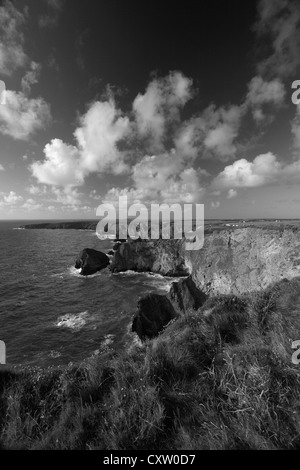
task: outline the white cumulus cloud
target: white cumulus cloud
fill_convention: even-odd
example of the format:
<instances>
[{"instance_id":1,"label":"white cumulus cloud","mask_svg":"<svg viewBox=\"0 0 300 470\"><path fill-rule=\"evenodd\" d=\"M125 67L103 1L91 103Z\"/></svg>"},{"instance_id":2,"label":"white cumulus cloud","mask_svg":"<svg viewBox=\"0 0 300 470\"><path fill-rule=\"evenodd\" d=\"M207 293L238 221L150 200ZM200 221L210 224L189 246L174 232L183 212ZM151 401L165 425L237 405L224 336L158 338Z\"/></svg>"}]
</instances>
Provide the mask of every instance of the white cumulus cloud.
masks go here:
<instances>
[{"instance_id":1,"label":"white cumulus cloud","mask_svg":"<svg viewBox=\"0 0 300 470\"><path fill-rule=\"evenodd\" d=\"M6 93L6 102L5 106L0 106L0 132L4 135L8 135L15 139L26 140L35 132L46 127L51 119L51 114L49 105L41 98L28 98L24 93L7 90Z\"/></svg>"}]
</instances>

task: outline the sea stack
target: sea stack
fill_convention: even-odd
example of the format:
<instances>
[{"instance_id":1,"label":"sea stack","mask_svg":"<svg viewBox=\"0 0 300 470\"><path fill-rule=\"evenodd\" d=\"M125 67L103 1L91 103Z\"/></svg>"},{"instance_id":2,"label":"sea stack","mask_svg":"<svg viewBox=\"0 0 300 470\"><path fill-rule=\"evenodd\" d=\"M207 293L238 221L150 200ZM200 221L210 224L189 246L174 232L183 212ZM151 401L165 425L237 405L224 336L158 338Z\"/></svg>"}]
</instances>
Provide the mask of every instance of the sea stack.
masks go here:
<instances>
[{"instance_id":1,"label":"sea stack","mask_svg":"<svg viewBox=\"0 0 300 470\"><path fill-rule=\"evenodd\" d=\"M109 257L105 254L99 251L89 248L85 248L87 249L82 250L78 256L75 265L75 269L81 269L80 274L86 276L93 274L103 269L109 265L110 261Z\"/></svg>"}]
</instances>

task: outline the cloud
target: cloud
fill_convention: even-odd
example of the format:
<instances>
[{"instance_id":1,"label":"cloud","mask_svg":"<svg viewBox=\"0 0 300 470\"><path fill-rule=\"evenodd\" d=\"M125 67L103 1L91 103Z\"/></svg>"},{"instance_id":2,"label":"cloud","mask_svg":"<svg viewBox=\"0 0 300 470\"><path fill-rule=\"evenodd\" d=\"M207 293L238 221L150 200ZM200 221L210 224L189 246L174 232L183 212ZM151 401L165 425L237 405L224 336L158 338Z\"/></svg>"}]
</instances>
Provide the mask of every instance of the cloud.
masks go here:
<instances>
[{"instance_id":1,"label":"cloud","mask_svg":"<svg viewBox=\"0 0 300 470\"><path fill-rule=\"evenodd\" d=\"M118 143L127 136L130 130L130 125L129 118L122 115L121 111L117 109L112 99L106 102L95 102L84 116L80 120L81 126L74 132L80 151L80 163L83 173L102 172L110 171L115 174L121 174L128 171L128 167L124 161L125 156L118 148Z\"/></svg>"},{"instance_id":2,"label":"cloud","mask_svg":"<svg viewBox=\"0 0 300 470\"><path fill-rule=\"evenodd\" d=\"M94 199L92 200L98 201L102 199L102 197L95 189L93 190L89 193L89 198Z\"/></svg>"},{"instance_id":3,"label":"cloud","mask_svg":"<svg viewBox=\"0 0 300 470\"><path fill-rule=\"evenodd\" d=\"M215 209L220 207L220 201L215 201L217 202L211 202L211 206L214 210Z\"/></svg>"},{"instance_id":4,"label":"cloud","mask_svg":"<svg viewBox=\"0 0 300 470\"><path fill-rule=\"evenodd\" d=\"M231 199L237 196L237 191L233 189L230 189L228 192L227 198L230 199Z\"/></svg>"},{"instance_id":5,"label":"cloud","mask_svg":"<svg viewBox=\"0 0 300 470\"><path fill-rule=\"evenodd\" d=\"M5 170L2 164L0 164L0 171L5 171Z\"/></svg>"},{"instance_id":6,"label":"cloud","mask_svg":"<svg viewBox=\"0 0 300 470\"><path fill-rule=\"evenodd\" d=\"M272 53L267 58L258 64L258 70L260 74L267 74L271 76L284 77L288 77L294 73L300 64L300 57L299 53L300 45L300 6L297 1L289 0L260 0L258 5L259 19L256 25L256 30L260 36L268 36L271 40Z\"/></svg>"},{"instance_id":7,"label":"cloud","mask_svg":"<svg viewBox=\"0 0 300 470\"><path fill-rule=\"evenodd\" d=\"M62 8L63 4L63 0L45 0L49 7L53 8L55 10L60 11Z\"/></svg>"},{"instance_id":8,"label":"cloud","mask_svg":"<svg viewBox=\"0 0 300 470\"><path fill-rule=\"evenodd\" d=\"M21 87L24 94L26 95L30 94L32 85L38 83L38 79L40 74L41 69L41 65L33 61L32 61L30 66L30 70L26 72L26 73L22 79L21 83Z\"/></svg>"},{"instance_id":9,"label":"cloud","mask_svg":"<svg viewBox=\"0 0 300 470\"><path fill-rule=\"evenodd\" d=\"M11 191L8 193L0 192L0 207L5 207L14 206L20 202L23 201L23 197L18 195L16 192L12 191Z\"/></svg>"},{"instance_id":10,"label":"cloud","mask_svg":"<svg viewBox=\"0 0 300 470\"><path fill-rule=\"evenodd\" d=\"M300 180L300 160L299 158L289 163L280 162L275 155L270 152L258 156L251 162L245 159L241 159L226 167L212 182L211 187L216 190L228 190L233 191L233 189L242 188L252 188L275 184L299 184Z\"/></svg>"},{"instance_id":11,"label":"cloud","mask_svg":"<svg viewBox=\"0 0 300 470\"><path fill-rule=\"evenodd\" d=\"M252 112L261 110L261 120L265 112L264 105L271 104L276 107L282 104L285 94L282 83L278 80L267 81L257 76L250 82L247 96L241 105L228 105L217 108L214 104L207 107L201 114L181 123L180 110L194 94L191 80L185 77L179 72L170 72L166 77L153 79L149 84L144 94L138 94L133 103L131 113L124 114L117 107L112 90L108 93L105 100L92 103L87 111L79 120L79 124L74 133L75 145L68 144L58 139L54 139L44 148L45 159L32 164L30 168L34 177L42 184L74 187L82 185L87 177L92 173L100 174L129 175L131 186L124 188L112 188L105 197L115 197L123 192L135 200L187 202L201 200L207 186L206 178L211 175L201 169L194 169L196 160L200 156L214 156L224 162L236 156L238 148L237 140L242 120L249 108ZM228 197L234 197L236 187L259 184L267 179L256 172L261 160L266 160L265 156L257 157L254 163L242 159L232 165L227 166L214 182L215 186L222 185L231 190ZM148 148L159 150L155 152L148 152ZM227 180L235 182L230 184Z\"/></svg>"},{"instance_id":12,"label":"cloud","mask_svg":"<svg viewBox=\"0 0 300 470\"><path fill-rule=\"evenodd\" d=\"M133 167L132 180L133 180L132 187L123 189L118 188L114 188L106 193L105 200L113 203L117 200L119 196L126 195L131 202L153 202L178 203L182 202L186 203L197 202L203 197L205 190L201 182L202 172L193 168L185 168L186 163L182 160L180 155L174 150L168 154L146 156L138 163Z\"/></svg>"},{"instance_id":13,"label":"cloud","mask_svg":"<svg viewBox=\"0 0 300 470\"><path fill-rule=\"evenodd\" d=\"M192 80L186 77L180 72L170 72L169 75L163 78L156 78L150 82L144 94L138 94L133 103L133 110L135 118L135 122L138 135L144 137L150 137L150 145L148 150L153 151L161 151L164 147L163 142L167 135L167 132L170 126L179 121L179 111L187 102L192 96Z\"/></svg>"},{"instance_id":14,"label":"cloud","mask_svg":"<svg viewBox=\"0 0 300 470\"><path fill-rule=\"evenodd\" d=\"M25 190L28 192L32 195L42 195L47 193L47 190L46 186L39 186L31 185Z\"/></svg>"},{"instance_id":15,"label":"cloud","mask_svg":"<svg viewBox=\"0 0 300 470\"><path fill-rule=\"evenodd\" d=\"M146 156L138 163L134 167L132 177L135 189L144 194L144 198L150 198L154 200L161 200L165 202L190 202L199 199L202 191L199 181L199 176L194 168L186 168L187 164L180 153L174 150L167 154L150 156Z\"/></svg>"},{"instance_id":16,"label":"cloud","mask_svg":"<svg viewBox=\"0 0 300 470\"><path fill-rule=\"evenodd\" d=\"M257 76L252 79L248 85L248 92L245 105L251 107L253 118L257 124L267 120L270 121L273 117L270 111L264 113L264 107L267 105L272 106L275 110L283 105L286 92L283 84L280 79L274 79L270 81L265 81L261 76Z\"/></svg>"},{"instance_id":17,"label":"cloud","mask_svg":"<svg viewBox=\"0 0 300 470\"><path fill-rule=\"evenodd\" d=\"M23 92L16 92L8 90L6 92L6 106L0 106L0 132L4 135L8 135L15 139L24 140L28 140L29 137L38 130L45 128L49 123L51 119L51 114L49 106L42 98L29 99Z\"/></svg>"},{"instance_id":18,"label":"cloud","mask_svg":"<svg viewBox=\"0 0 300 470\"><path fill-rule=\"evenodd\" d=\"M195 203L200 202L203 197L205 193L205 188L201 186L199 173L193 168L189 168L184 170L181 174L174 178L170 178L167 183L165 187L161 191L160 195L163 202L171 204L174 203Z\"/></svg>"},{"instance_id":19,"label":"cloud","mask_svg":"<svg viewBox=\"0 0 300 470\"><path fill-rule=\"evenodd\" d=\"M204 146L207 150L213 151L216 156L225 161L235 156L237 148L234 142L238 135L241 119L244 113L244 110L242 106L236 106L232 105L232 106L216 108L215 106L211 106L205 110L202 116L204 120L206 129L205 131L206 135L203 142Z\"/></svg>"},{"instance_id":20,"label":"cloud","mask_svg":"<svg viewBox=\"0 0 300 470\"><path fill-rule=\"evenodd\" d=\"M55 53L55 51L52 51L49 55L46 63L47 67L48 67L58 72L60 71L60 67L59 67Z\"/></svg>"},{"instance_id":21,"label":"cloud","mask_svg":"<svg viewBox=\"0 0 300 470\"><path fill-rule=\"evenodd\" d=\"M292 126L291 130L293 137L293 144L294 148L296 151L300 151L300 105L298 105L296 109L296 113L294 118L292 122Z\"/></svg>"},{"instance_id":22,"label":"cloud","mask_svg":"<svg viewBox=\"0 0 300 470\"><path fill-rule=\"evenodd\" d=\"M26 21L26 13L17 10L11 1L6 0L3 6L0 6L0 69L2 74L10 76L16 70L25 66L28 61L28 58L23 48L24 38L23 34L21 30Z\"/></svg>"},{"instance_id":23,"label":"cloud","mask_svg":"<svg viewBox=\"0 0 300 470\"><path fill-rule=\"evenodd\" d=\"M57 26L59 21L60 17L63 7L63 0L45 0L44 2L45 4L46 2L48 11L47 14L40 15L38 22L40 28L53 28Z\"/></svg>"},{"instance_id":24,"label":"cloud","mask_svg":"<svg viewBox=\"0 0 300 470\"><path fill-rule=\"evenodd\" d=\"M81 199L83 195L83 194L78 192L77 188L66 187L62 189L56 187L52 187L51 189L53 194L56 196L55 202L56 202L63 205L64 206L68 206L69 208L73 208L81 205Z\"/></svg>"},{"instance_id":25,"label":"cloud","mask_svg":"<svg viewBox=\"0 0 300 470\"><path fill-rule=\"evenodd\" d=\"M75 43L76 55L76 62L78 66L81 70L84 70L85 64L83 52L84 44L85 46L85 41L89 34L89 30L87 29L86 29L82 31L82 32L76 39Z\"/></svg>"},{"instance_id":26,"label":"cloud","mask_svg":"<svg viewBox=\"0 0 300 470\"><path fill-rule=\"evenodd\" d=\"M22 204L21 208L29 212L35 211L40 209L44 206L41 204L36 202L35 200L31 199L27 199L23 205Z\"/></svg>"},{"instance_id":27,"label":"cloud","mask_svg":"<svg viewBox=\"0 0 300 470\"><path fill-rule=\"evenodd\" d=\"M71 185L81 185L84 180L82 169L80 167L80 153L76 147L66 144L59 139L53 139L50 143L46 145L44 150L45 158L43 162L35 162L30 165L30 168L34 177L41 183L49 185L60 185L64 186Z\"/></svg>"},{"instance_id":28,"label":"cloud","mask_svg":"<svg viewBox=\"0 0 300 470\"><path fill-rule=\"evenodd\" d=\"M227 166L214 180L212 186L218 189L222 189L245 188L262 186L270 182L274 181L281 169L281 165L280 164L272 153L267 153L256 157L252 163L245 159L236 160L232 165Z\"/></svg>"},{"instance_id":29,"label":"cloud","mask_svg":"<svg viewBox=\"0 0 300 470\"><path fill-rule=\"evenodd\" d=\"M130 128L128 117L123 117L121 112L115 107L115 103L111 100L107 102L97 102L93 103L85 115L80 118L80 125L74 133L76 140L76 146L70 145L65 143L59 139L53 139L44 149L45 157L44 161L34 163L30 166L33 175L41 183L65 186L67 185L76 186L83 184L85 177L91 173L99 173L110 172L114 174L120 174L128 172L129 168L124 160L125 154L118 149L118 143L126 136Z\"/></svg>"}]
</instances>

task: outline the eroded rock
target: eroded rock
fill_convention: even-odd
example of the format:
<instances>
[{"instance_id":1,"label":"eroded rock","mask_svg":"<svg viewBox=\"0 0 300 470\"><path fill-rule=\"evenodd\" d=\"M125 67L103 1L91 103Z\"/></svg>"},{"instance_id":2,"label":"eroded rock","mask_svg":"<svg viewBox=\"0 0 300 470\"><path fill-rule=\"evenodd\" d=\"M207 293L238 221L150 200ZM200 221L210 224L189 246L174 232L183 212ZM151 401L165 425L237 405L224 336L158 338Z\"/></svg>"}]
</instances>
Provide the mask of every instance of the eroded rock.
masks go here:
<instances>
[{"instance_id":1,"label":"eroded rock","mask_svg":"<svg viewBox=\"0 0 300 470\"><path fill-rule=\"evenodd\" d=\"M85 248L87 249L82 250L79 255L76 261L75 266L76 269L81 269L81 275L87 276L95 273L107 267L110 263L109 257L105 254L99 251L89 248Z\"/></svg>"}]
</instances>

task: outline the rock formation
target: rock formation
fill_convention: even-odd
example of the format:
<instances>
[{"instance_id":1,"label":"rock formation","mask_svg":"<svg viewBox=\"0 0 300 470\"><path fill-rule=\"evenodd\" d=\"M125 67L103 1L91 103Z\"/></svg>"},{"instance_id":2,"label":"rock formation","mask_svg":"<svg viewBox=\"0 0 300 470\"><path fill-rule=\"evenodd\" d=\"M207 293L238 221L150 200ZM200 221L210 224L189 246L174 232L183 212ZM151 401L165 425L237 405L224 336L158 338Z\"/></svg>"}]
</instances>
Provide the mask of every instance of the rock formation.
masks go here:
<instances>
[{"instance_id":1,"label":"rock formation","mask_svg":"<svg viewBox=\"0 0 300 470\"><path fill-rule=\"evenodd\" d=\"M190 274L197 288L208 295L223 294L233 294L237 295L251 291L264 289L270 284L277 282L284 278L291 279L300 275L300 231L295 227L289 226L276 228L272 227L263 228L249 227L230 230L217 230L206 234L203 248L197 251L186 251L184 240L143 240L129 241L121 245L112 262L111 268L114 273L129 270L152 272L168 276L182 276Z\"/></svg>"},{"instance_id":2,"label":"rock formation","mask_svg":"<svg viewBox=\"0 0 300 470\"><path fill-rule=\"evenodd\" d=\"M167 296L174 308L176 312L182 314L191 309L197 310L203 305L206 300L208 296L203 292L197 288L193 280L189 277L185 279L182 279L178 282L174 282L172 283L170 291Z\"/></svg>"},{"instance_id":3,"label":"rock formation","mask_svg":"<svg viewBox=\"0 0 300 470\"><path fill-rule=\"evenodd\" d=\"M152 272L167 276L175 277L182 276L188 276L189 270L185 262L184 242L181 240L129 240L121 245L115 255L111 265L111 269L113 273L129 270L140 272Z\"/></svg>"},{"instance_id":4,"label":"rock formation","mask_svg":"<svg viewBox=\"0 0 300 470\"><path fill-rule=\"evenodd\" d=\"M207 298L205 294L198 290L191 278L182 279L177 282L172 283L170 291L167 295L149 294L139 300L136 313L133 320L132 331L137 333L140 339L150 338L157 335L171 320L184 314L187 310L192 309L196 310L203 305Z\"/></svg>"},{"instance_id":5,"label":"rock formation","mask_svg":"<svg viewBox=\"0 0 300 470\"><path fill-rule=\"evenodd\" d=\"M205 237L204 245L202 249L198 251L185 252L185 261L191 268L193 280L198 288L209 295L222 294L233 294L237 295L248 292L264 289L268 286L285 278L291 279L300 275L300 231L295 227L265 228L258 228L254 227L227 231L216 231Z\"/></svg>"},{"instance_id":6,"label":"rock formation","mask_svg":"<svg viewBox=\"0 0 300 470\"><path fill-rule=\"evenodd\" d=\"M81 275L87 276L95 273L103 269L108 266L110 262L109 257L105 254L99 251L94 250L89 248L85 248L87 249L82 250L79 255L76 261L75 268L77 269L81 269Z\"/></svg>"},{"instance_id":7,"label":"rock formation","mask_svg":"<svg viewBox=\"0 0 300 470\"><path fill-rule=\"evenodd\" d=\"M137 311L134 317L132 325L132 331L137 333L140 339L151 338L157 335L171 320L177 316L175 310L167 297L162 295L154 294L149 294L138 301Z\"/></svg>"}]
</instances>

